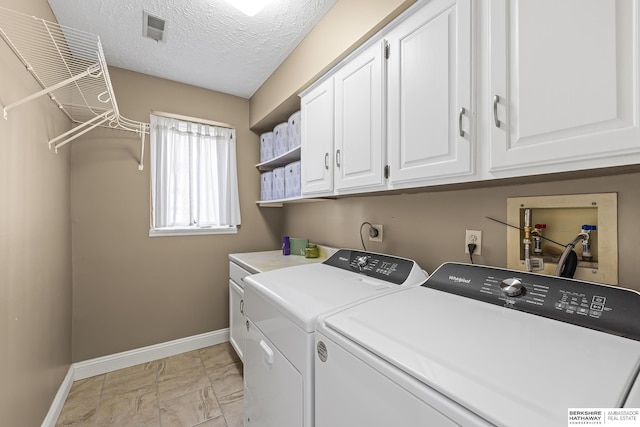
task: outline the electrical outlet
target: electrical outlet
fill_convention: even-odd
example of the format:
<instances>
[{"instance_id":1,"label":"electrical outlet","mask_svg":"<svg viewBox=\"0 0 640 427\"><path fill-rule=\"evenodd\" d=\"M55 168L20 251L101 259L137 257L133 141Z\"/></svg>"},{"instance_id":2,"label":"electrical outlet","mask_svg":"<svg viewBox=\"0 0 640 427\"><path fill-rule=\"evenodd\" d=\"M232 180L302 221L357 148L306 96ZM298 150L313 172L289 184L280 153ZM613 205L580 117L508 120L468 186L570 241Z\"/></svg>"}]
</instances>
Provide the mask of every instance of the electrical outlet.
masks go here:
<instances>
[{"instance_id":1,"label":"electrical outlet","mask_svg":"<svg viewBox=\"0 0 640 427\"><path fill-rule=\"evenodd\" d=\"M376 242L382 242L383 240L383 225L377 224L372 224L372 225L369 231L369 241ZM371 232L373 229L377 229L378 233L376 237L372 237Z\"/></svg>"},{"instance_id":2,"label":"electrical outlet","mask_svg":"<svg viewBox=\"0 0 640 427\"><path fill-rule=\"evenodd\" d=\"M476 248L473 254L476 255L481 255L482 244L482 231L478 230L466 230L465 241L465 253L467 254L469 253L468 244L472 243L476 244Z\"/></svg>"}]
</instances>

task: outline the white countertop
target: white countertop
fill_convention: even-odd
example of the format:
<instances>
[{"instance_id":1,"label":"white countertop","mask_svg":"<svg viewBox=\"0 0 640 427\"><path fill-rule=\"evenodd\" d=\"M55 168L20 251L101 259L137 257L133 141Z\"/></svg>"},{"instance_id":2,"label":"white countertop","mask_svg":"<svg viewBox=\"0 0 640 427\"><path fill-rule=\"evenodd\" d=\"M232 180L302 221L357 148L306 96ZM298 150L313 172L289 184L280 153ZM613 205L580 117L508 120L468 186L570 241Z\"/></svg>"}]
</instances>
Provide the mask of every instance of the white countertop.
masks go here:
<instances>
[{"instance_id":1,"label":"white countertop","mask_svg":"<svg viewBox=\"0 0 640 427\"><path fill-rule=\"evenodd\" d=\"M282 255L282 251L278 250L254 252L229 254L229 259L252 273L260 273L277 269L294 266L317 263L325 260L330 256L337 251L337 249L319 245L319 258L305 258L304 256L292 255Z\"/></svg>"}]
</instances>

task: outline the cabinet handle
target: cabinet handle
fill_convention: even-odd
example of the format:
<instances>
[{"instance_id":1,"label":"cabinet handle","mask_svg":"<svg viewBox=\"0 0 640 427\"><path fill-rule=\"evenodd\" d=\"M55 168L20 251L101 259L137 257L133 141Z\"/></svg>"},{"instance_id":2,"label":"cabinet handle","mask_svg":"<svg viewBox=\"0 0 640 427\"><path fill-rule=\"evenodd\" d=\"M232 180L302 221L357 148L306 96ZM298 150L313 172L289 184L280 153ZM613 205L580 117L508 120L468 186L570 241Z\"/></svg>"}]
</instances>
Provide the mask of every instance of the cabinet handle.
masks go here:
<instances>
[{"instance_id":1,"label":"cabinet handle","mask_svg":"<svg viewBox=\"0 0 640 427\"><path fill-rule=\"evenodd\" d=\"M329 170L328 161L329 153L327 153L329 152L325 153L325 169L328 170Z\"/></svg>"},{"instance_id":2,"label":"cabinet handle","mask_svg":"<svg viewBox=\"0 0 640 427\"><path fill-rule=\"evenodd\" d=\"M459 129L459 133L460 137L464 137L465 135L465 133L463 129L462 128L462 118L466 111L464 107L461 107L459 111L458 124Z\"/></svg>"},{"instance_id":3,"label":"cabinet handle","mask_svg":"<svg viewBox=\"0 0 640 427\"><path fill-rule=\"evenodd\" d=\"M336 165L339 169L340 165L341 167L340 162L340 151L339 148L336 152Z\"/></svg>"},{"instance_id":4,"label":"cabinet handle","mask_svg":"<svg viewBox=\"0 0 640 427\"><path fill-rule=\"evenodd\" d=\"M497 106L500 99L498 95L495 95L493 99L493 107L494 123L496 127L500 128L501 123L500 122L498 119L498 117Z\"/></svg>"},{"instance_id":5,"label":"cabinet handle","mask_svg":"<svg viewBox=\"0 0 640 427\"><path fill-rule=\"evenodd\" d=\"M262 359L266 367L270 369L273 364L274 360L274 352L264 340L260 340L259 346L262 352Z\"/></svg>"},{"instance_id":6,"label":"cabinet handle","mask_svg":"<svg viewBox=\"0 0 640 427\"><path fill-rule=\"evenodd\" d=\"M243 298L240 302L240 311L243 316L244 314L244 302Z\"/></svg>"}]
</instances>

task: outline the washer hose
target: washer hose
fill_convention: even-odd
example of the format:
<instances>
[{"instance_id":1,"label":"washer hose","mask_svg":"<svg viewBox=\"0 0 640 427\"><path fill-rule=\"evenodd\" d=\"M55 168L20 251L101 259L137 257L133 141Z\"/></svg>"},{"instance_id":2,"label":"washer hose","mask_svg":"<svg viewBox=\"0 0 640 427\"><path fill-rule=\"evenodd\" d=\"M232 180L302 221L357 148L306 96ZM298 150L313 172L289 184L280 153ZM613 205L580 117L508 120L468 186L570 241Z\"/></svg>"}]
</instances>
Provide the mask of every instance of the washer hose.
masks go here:
<instances>
[{"instance_id":1,"label":"washer hose","mask_svg":"<svg viewBox=\"0 0 640 427\"><path fill-rule=\"evenodd\" d=\"M573 278L577 265L577 254L573 250L576 244L581 241L589 238L588 233L580 233L566 246L564 251L561 256L556 269L555 275L559 277L564 277Z\"/></svg>"}]
</instances>

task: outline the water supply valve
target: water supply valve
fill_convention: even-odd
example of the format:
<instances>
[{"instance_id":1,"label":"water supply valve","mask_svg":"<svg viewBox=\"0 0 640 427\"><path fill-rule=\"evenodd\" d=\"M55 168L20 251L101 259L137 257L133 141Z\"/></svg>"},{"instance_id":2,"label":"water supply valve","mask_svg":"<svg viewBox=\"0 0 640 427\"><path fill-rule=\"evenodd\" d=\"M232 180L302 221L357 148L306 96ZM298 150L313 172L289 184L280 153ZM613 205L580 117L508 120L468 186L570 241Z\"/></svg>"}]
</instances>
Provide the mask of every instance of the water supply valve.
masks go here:
<instances>
[{"instance_id":1,"label":"water supply valve","mask_svg":"<svg viewBox=\"0 0 640 427\"><path fill-rule=\"evenodd\" d=\"M591 240L590 236L591 232L597 230L597 226L593 225L588 225L584 224L586 225L582 225L581 233L584 237L582 241L582 261L592 261L593 257L591 251Z\"/></svg>"},{"instance_id":2,"label":"water supply valve","mask_svg":"<svg viewBox=\"0 0 640 427\"><path fill-rule=\"evenodd\" d=\"M546 224L535 224L534 229L532 232L533 239L534 243L534 254L538 256L542 256L541 241L541 234L542 230L546 229Z\"/></svg>"}]
</instances>

